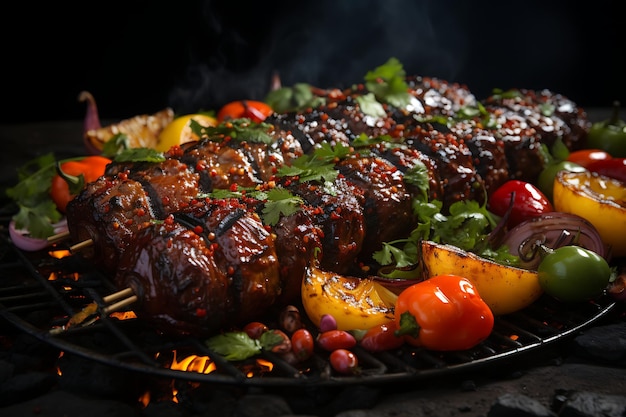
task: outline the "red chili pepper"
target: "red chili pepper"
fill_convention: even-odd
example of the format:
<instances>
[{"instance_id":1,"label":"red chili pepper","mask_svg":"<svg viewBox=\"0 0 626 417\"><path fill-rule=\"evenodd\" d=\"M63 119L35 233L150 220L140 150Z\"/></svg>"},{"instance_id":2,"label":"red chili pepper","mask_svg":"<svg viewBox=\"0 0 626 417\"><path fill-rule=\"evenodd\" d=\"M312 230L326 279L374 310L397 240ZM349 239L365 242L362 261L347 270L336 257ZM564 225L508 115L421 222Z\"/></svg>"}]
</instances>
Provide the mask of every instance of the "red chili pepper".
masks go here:
<instances>
[{"instance_id":1,"label":"red chili pepper","mask_svg":"<svg viewBox=\"0 0 626 417\"><path fill-rule=\"evenodd\" d=\"M97 155L93 155L77 160L72 160L61 163L57 165L57 174L53 177L50 194L59 211L64 213L67 205L86 184L94 181L104 174L106 165L112 162L110 159Z\"/></svg>"},{"instance_id":2,"label":"red chili pepper","mask_svg":"<svg viewBox=\"0 0 626 417\"><path fill-rule=\"evenodd\" d=\"M242 118L248 118L255 122L261 122L273 113L273 109L266 103L260 101L250 100L240 100L228 103L225 105L218 111L217 118L220 123L227 120Z\"/></svg>"},{"instance_id":3,"label":"red chili pepper","mask_svg":"<svg viewBox=\"0 0 626 417\"><path fill-rule=\"evenodd\" d=\"M468 279L455 275L438 275L408 287L399 294L395 308L395 320L398 327L397 335L404 335L406 342L415 346L422 346L428 349L440 351L466 350L475 346L487 338L493 329L494 317L492 312Z\"/></svg>"},{"instance_id":4,"label":"red chili pepper","mask_svg":"<svg viewBox=\"0 0 626 417\"><path fill-rule=\"evenodd\" d=\"M598 174L616 179L622 182L626 183L626 158L612 158L607 160L601 160L590 163L587 167L589 171L598 173Z\"/></svg>"},{"instance_id":5,"label":"red chili pepper","mask_svg":"<svg viewBox=\"0 0 626 417\"><path fill-rule=\"evenodd\" d=\"M495 214L502 217L510 210L507 226L511 228L522 222L531 218L536 217L544 213L554 211L553 205L543 193L535 186L529 183L518 180L509 180L497 189L490 197L488 203L489 210Z\"/></svg>"}]
</instances>

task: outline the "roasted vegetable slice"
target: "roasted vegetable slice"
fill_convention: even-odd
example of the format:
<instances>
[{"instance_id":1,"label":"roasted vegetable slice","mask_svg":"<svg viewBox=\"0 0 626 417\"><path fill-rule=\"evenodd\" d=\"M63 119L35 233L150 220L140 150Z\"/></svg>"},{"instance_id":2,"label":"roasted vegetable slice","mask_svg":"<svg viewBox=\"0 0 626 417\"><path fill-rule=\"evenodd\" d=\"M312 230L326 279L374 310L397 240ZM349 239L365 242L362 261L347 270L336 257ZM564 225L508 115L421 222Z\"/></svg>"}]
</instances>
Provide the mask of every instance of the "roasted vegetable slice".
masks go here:
<instances>
[{"instance_id":1,"label":"roasted vegetable slice","mask_svg":"<svg viewBox=\"0 0 626 417\"><path fill-rule=\"evenodd\" d=\"M421 245L421 258L425 278L441 275L451 274L463 276L470 280L482 298L491 309L494 315L505 315L523 309L538 299L543 292L536 272L515 267L503 265L462 250L455 246L442 244L430 241L423 241Z\"/></svg>"}]
</instances>

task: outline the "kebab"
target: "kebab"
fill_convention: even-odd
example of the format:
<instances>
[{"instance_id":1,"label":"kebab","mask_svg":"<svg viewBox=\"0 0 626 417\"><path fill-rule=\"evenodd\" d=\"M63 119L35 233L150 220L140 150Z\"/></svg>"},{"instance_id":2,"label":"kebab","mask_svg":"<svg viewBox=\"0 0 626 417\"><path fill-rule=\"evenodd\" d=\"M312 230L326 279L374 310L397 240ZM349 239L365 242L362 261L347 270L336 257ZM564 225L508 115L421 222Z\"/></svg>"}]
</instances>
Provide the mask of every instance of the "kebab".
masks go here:
<instances>
[{"instance_id":1,"label":"kebab","mask_svg":"<svg viewBox=\"0 0 626 417\"><path fill-rule=\"evenodd\" d=\"M501 179L521 175L521 166L513 174L501 165L506 151L526 149L531 154L536 151L540 138L535 128L523 123L521 116L513 118L524 130L490 131L482 127L479 118L458 123L447 129L435 129L432 124L406 113L395 117L388 112L384 123L368 125L368 118L360 109L356 98L362 95L353 93L339 99L339 95L325 94L331 98L327 105L306 113L290 113L271 116L268 121L274 125L273 135L281 139L272 141L272 152L256 144L253 152L235 152L233 147L218 147L215 141L200 141L169 152L165 162L147 167L143 164L113 165L109 174L87 188L68 209L69 230L80 240L82 231L92 234L96 243L105 235L118 244L100 244L94 248L106 265L119 266L125 272L133 264L132 260L120 265L120 257L132 252L132 246L145 250L146 246L137 244L139 236L150 241L146 234L154 234L153 220L161 220L195 205L199 194L216 189L213 177L223 181L217 188L227 188L246 179L257 186L268 180L259 173L270 173L290 159L279 150L289 149L292 157L327 142L353 144L362 133L370 137L386 135L404 139L394 146L374 146L367 149L377 156L378 172L389 174L404 171L422 161L428 161L429 180L440 187L432 187L432 196L449 202L461 199L479 198L475 185L486 186L475 164L489 158L481 158L485 148L491 146L494 163L482 164L483 172L495 170ZM337 250L344 258L328 256L334 260L327 265L332 271L353 268L355 259L371 253L375 245L391 237L382 234L377 221L365 226L366 217L354 210L360 220L340 224L356 224L375 239L347 239L354 251ZM197 170L208 155L219 160L220 148L226 154L235 155L244 163L234 168L230 165L218 176L215 170ZM353 180L341 195L359 196L364 201L376 193ZM367 164L364 159L349 158L337 167L344 173L361 173ZM380 205L387 214L378 218L390 218L389 213L398 213L397 201L392 204ZM265 304L257 304L266 307L273 304L281 291L271 290ZM383 200L373 198L369 204L369 214L374 214ZM113 201L121 208L112 212L104 200ZM263 171L257 168L268 165L259 162L280 162ZM581 138L572 135L568 138L574 147ZM291 281L278 279L279 287L292 285ZM384 159L382 155L396 157L396 165ZM270 159L255 159L249 155L270 155ZM300 183L300 196L306 196L305 190L311 190ZM137 201L123 201L123 196L133 195ZM328 243L321 245L325 253L331 253ZM102 192L113 183L114 193ZM410 193L404 192L403 202L410 201ZM135 292L141 296L146 289L139 286ZM224 166L220 163L209 164L213 169ZM402 225L405 230L411 230L400 221L390 223ZM94 216L88 215L95 210L104 212ZM407 190L407 186L400 181L400 189ZM152 280L148 286L162 285ZM402 216L409 226L412 219ZM325 228L332 231L337 222ZM284 146L286 138L288 143L301 145ZM152 316L158 317L159 313L152 310ZM363 241L371 244L363 249ZM493 112L499 112L500 107L494 107ZM444 106L441 115L449 108ZM317 197L323 201L327 196Z\"/></svg>"}]
</instances>

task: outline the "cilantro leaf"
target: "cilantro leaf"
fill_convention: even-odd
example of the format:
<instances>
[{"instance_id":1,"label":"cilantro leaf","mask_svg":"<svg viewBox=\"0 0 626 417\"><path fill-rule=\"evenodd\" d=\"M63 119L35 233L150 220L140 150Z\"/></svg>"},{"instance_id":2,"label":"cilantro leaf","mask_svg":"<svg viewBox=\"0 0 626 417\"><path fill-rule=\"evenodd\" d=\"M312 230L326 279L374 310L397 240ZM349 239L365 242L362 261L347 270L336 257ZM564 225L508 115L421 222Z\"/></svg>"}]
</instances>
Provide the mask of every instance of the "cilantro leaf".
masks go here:
<instances>
[{"instance_id":1,"label":"cilantro leaf","mask_svg":"<svg viewBox=\"0 0 626 417\"><path fill-rule=\"evenodd\" d=\"M123 150L119 153L115 155L114 160L116 162L161 162L165 160L164 154L152 148L129 148Z\"/></svg>"},{"instance_id":2,"label":"cilantro leaf","mask_svg":"<svg viewBox=\"0 0 626 417\"><path fill-rule=\"evenodd\" d=\"M377 102L373 93L369 93L358 97L357 96L356 100L359 105L362 112L367 115L374 117L381 118L387 115L381 103Z\"/></svg>"},{"instance_id":3,"label":"cilantro leaf","mask_svg":"<svg viewBox=\"0 0 626 417\"><path fill-rule=\"evenodd\" d=\"M351 152L350 147L339 142L334 148L327 142L322 142L318 148L311 154L306 154L301 156L294 160L290 166L284 166L279 169L278 175L283 177L290 176L298 176L299 180L304 182L317 181L333 182L337 178L339 173L335 168L335 164L339 159L344 158Z\"/></svg>"},{"instance_id":4,"label":"cilantro leaf","mask_svg":"<svg viewBox=\"0 0 626 417\"><path fill-rule=\"evenodd\" d=\"M123 151L131 148L129 139L128 135L122 133L118 133L105 142L103 146L102 155L112 159L117 155Z\"/></svg>"},{"instance_id":5,"label":"cilantro leaf","mask_svg":"<svg viewBox=\"0 0 626 417\"><path fill-rule=\"evenodd\" d=\"M291 87L285 87L269 92L264 101L272 107L277 113L282 113L302 111L311 108L319 107L325 104L326 99L314 94L310 85L305 83L297 83Z\"/></svg>"},{"instance_id":6,"label":"cilantro leaf","mask_svg":"<svg viewBox=\"0 0 626 417\"><path fill-rule=\"evenodd\" d=\"M392 57L384 64L369 72L364 76L366 88L374 94L377 100L387 103L399 108L405 108L410 102L411 98L406 81L406 75L402 65L397 58Z\"/></svg>"},{"instance_id":7,"label":"cilantro leaf","mask_svg":"<svg viewBox=\"0 0 626 417\"><path fill-rule=\"evenodd\" d=\"M33 238L47 238L55 232L52 224L58 222L62 216L51 199L50 194L52 180L56 173L56 161L54 155L49 153L29 161L17 170L19 183L6 190L6 195L14 201L20 209L13 217L16 228L27 230Z\"/></svg>"},{"instance_id":8,"label":"cilantro leaf","mask_svg":"<svg viewBox=\"0 0 626 417\"><path fill-rule=\"evenodd\" d=\"M298 211L303 202L301 198L292 194L292 193L283 188L278 187L272 189L267 192L267 200L262 211L263 216L262 217L264 223L272 226L278 223L281 215L287 216Z\"/></svg>"}]
</instances>

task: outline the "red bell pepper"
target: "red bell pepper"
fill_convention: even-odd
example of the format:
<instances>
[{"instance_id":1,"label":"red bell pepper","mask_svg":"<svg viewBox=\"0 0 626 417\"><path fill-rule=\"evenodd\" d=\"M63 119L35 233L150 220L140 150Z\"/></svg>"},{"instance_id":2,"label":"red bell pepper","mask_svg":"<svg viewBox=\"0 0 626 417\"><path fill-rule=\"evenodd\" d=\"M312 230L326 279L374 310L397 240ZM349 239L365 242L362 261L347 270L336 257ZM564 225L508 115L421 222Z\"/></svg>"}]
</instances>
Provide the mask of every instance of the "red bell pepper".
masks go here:
<instances>
[{"instance_id":1,"label":"red bell pepper","mask_svg":"<svg viewBox=\"0 0 626 417\"><path fill-rule=\"evenodd\" d=\"M422 346L428 349L440 351L447 351L464 350L472 348L487 338L493 330L494 318L492 311L480 296L471 282L466 278L455 275L438 275L408 287L399 294L395 307L395 320L398 328L397 335L404 335L406 343L416 346Z\"/></svg>"},{"instance_id":2,"label":"red bell pepper","mask_svg":"<svg viewBox=\"0 0 626 417\"><path fill-rule=\"evenodd\" d=\"M493 213L502 217L510 210L509 216L507 222L507 226L511 228L524 221L548 212L554 211L553 205L543 193L535 185L519 180L509 180L493 192L488 201L488 209Z\"/></svg>"},{"instance_id":3,"label":"red bell pepper","mask_svg":"<svg viewBox=\"0 0 626 417\"><path fill-rule=\"evenodd\" d=\"M591 163L587 166L587 169L592 172L595 172L602 175L616 179L622 182L626 183L626 158L611 158L611 159L595 161Z\"/></svg>"}]
</instances>

